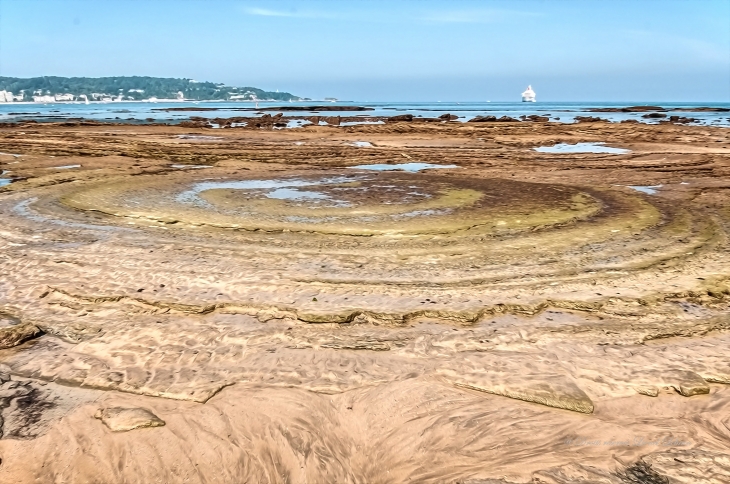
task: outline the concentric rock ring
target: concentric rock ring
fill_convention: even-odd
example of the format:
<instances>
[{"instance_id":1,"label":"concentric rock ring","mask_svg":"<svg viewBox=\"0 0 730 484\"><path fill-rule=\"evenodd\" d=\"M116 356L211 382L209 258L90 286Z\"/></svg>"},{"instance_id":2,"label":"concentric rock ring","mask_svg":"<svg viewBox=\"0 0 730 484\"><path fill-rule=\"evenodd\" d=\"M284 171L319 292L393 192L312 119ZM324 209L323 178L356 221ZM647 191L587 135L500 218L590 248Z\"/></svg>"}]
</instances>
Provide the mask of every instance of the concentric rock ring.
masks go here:
<instances>
[{"instance_id":1,"label":"concentric rock ring","mask_svg":"<svg viewBox=\"0 0 730 484\"><path fill-rule=\"evenodd\" d=\"M591 216L599 211L601 204L591 196L573 188L496 179L474 180L419 174L401 174L389 173L349 175L337 172L330 174L281 177L270 179L229 179L221 178L198 180L190 176L152 176L130 180L107 181L79 189L63 197L63 203L75 209L96 211L119 217L131 217L185 225L200 225L247 230L312 232L348 235L405 234L445 234L467 230L473 233L516 232L552 225L568 223Z\"/></svg>"}]
</instances>

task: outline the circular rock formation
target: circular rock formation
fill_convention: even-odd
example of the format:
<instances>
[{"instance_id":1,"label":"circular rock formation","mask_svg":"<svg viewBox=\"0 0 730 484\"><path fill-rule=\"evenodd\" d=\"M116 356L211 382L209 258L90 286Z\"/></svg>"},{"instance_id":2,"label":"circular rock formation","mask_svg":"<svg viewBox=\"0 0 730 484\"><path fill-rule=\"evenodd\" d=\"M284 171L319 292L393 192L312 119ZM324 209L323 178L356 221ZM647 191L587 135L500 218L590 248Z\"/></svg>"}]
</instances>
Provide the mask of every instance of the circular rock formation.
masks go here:
<instances>
[{"instance_id":1,"label":"circular rock formation","mask_svg":"<svg viewBox=\"0 0 730 484\"><path fill-rule=\"evenodd\" d=\"M727 430L718 415L729 405L727 362L730 286L727 143L716 143L717 128L627 124L395 123L373 126L304 128L296 133L223 130L194 133L180 127L50 127L2 132L0 151L24 155L0 159L16 178L0 192L1 242L0 311L15 337L0 352L1 369L44 386L43 401L22 403L34 418L60 394L79 404L44 429L33 441L0 441L4 475L40 477L52 471L59 481L89 480L86 469L128 476L105 463L139 459L132 450L140 441L164 466L136 466L139 481L176 480L166 469L230 481L273 482L286 473L290 482L439 482L472 478L521 482L541 477L557 482L621 482L611 455L621 456L626 476L651 464L669 476L673 455L699 468L727 447ZM166 426L113 435L92 416L100 406L109 409L150 409ZM534 152L535 146L601 141L633 150L622 154ZM407 160L458 168L408 172L363 170L358 166ZM638 445L634 442L672 442L670 450ZM152 417L135 411L127 416L146 425ZM18 464L29 452L38 457L31 467ZM70 451L55 452L62 440Z\"/></svg>"},{"instance_id":2,"label":"circular rock formation","mask_svg":"<svg viewBox=\"0 0 730 484\"><path fill-rule=\"evenodd\" d=\"M155 176L110 180L76 189L60 198L66 206L80 210L98 212L121 218L137 218L185 227L206 226L247 231L281 232L286 231L357 236L406 234L413 235L451 234L469 231L469 236L533 230L538 227L569 223L595 215L601 208L600 202L589 194L574 188L496 179L467 179L419 174L382 173L350 175L346 169L338 172L266 179L206 178L189 173L166 177Z\"/></svg>"}]
</instances>

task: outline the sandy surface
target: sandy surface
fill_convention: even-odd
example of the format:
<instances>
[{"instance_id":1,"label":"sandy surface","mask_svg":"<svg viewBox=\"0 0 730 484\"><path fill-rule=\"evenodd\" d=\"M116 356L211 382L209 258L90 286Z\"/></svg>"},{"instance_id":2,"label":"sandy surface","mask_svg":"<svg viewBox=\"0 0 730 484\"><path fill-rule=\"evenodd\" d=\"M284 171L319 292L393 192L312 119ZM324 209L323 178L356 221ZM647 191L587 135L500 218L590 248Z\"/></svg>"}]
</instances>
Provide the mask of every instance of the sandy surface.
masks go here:
<instances>
[{"instance_id":1,"label":"sandy surface","mask_svg":"<svg viewBox=\"0 0 730 484\"><path fill-rule=\"evenodd\" d=\"M350 127L316 126L286 130L208 129L155 126L76 126L27 124L0 128L0 167L14 182L0 189L0 408L2 419L0 482L378 482L543 483L730 482L730 330L730 138L725 128L607 123L400 123ZM629 153L536 153L535 146L597 141ZM415 172L353 170L357 165L413 162L458 166ZM659 187L642 193L633 186Z\"/></svg>"}]
</instances>

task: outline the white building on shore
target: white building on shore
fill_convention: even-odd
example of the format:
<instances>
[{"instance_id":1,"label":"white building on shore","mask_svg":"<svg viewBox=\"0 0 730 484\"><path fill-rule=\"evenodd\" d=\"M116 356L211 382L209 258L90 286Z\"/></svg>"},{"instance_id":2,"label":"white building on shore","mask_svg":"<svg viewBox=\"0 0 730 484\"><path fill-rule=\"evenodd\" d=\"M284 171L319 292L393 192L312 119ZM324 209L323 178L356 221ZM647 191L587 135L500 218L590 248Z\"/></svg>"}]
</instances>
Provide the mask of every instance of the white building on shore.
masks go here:
<instances>
[{"instance_id":1,"label":"white building on shore","mask_svg":"<svg viewBox=\"0 0 730 484\"><path fill-rule=\"evenodd\" d=\"M33 97L33 101L37 103L53 103L56 101L55 96L51 95L34 95Z\"/></svg>"},{"instance_id":2,"label":"white building on shore","mask_svg":"<svg viewBox=\"0 0 730 484\"><path fill-rule=\"evenodd\" d=\"M13 102L15 98L12 92L3 90L0 90L0 102Z\"/></svg>"}]
</instances>

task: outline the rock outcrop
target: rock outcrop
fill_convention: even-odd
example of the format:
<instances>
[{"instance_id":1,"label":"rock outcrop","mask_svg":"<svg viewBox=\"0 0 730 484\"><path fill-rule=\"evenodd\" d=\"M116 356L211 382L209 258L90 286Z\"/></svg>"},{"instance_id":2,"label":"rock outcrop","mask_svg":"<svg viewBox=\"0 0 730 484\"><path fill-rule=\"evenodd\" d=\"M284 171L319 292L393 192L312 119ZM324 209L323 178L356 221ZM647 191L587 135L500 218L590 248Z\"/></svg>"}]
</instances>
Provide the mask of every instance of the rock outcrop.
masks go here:
<instances>
[{"instance_id":1,"label":"rock outcrop","mask_svg":"<svg viewBox=\"0 0 730 484\"><path fill-rule=\"evenodd\" d=\"M400 115L388 117L387 120L389 122L408 122L413 121L413 115L409 114L403 114L405 115Z\"/></svg>"},{"instance_id":2,"label":"rock outcrop","mask_svg":"<svg viewBox=\"0 0 730 484\"><path fill-rule=\"evenodd\" d=\"M539 404L589 414L593 412L595 406L585 392L569 379L560 375L541 375L537 377L524 377L493 372L485 368L483 375L471 372L457 373L451 370L440 370L440 374L456 386Z\"/></svg>"},{"instance_id":3,"label":"rock outcrop","mask_svg":"<svg viewBox=\"0 0 730 484\"><path fill-rule=\"evenodd\" d=\"M1 328L0 329L0 349L5 349L14 347L23 343L24 342L42 335L43 333L38 327L30 323L22 323L17 325Z\"/></svg>"},{"instance_id":4,"label":"rock outcrop","mask_svg":"<svg viewBox=\"0 0 730 484\"><path fill-rule=\"evenodd\" d=\"M164 426L165 422L147 409L141 408L132 408L111 407L98 410L94 417L101 420L109 429L115 432L121 432L128 431L140 428L144 428Z\"/></svg>"}]
</instances>

